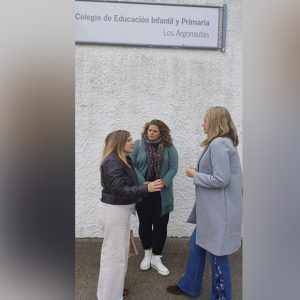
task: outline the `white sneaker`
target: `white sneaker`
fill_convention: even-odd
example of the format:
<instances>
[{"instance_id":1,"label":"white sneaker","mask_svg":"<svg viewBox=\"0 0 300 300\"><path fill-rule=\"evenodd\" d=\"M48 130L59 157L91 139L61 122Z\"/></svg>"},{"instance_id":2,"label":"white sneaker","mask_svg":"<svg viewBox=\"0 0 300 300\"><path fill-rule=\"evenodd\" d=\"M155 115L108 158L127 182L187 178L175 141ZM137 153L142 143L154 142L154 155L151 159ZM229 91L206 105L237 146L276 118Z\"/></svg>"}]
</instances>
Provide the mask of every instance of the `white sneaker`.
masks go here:
<instances>
[{"instance_id":1,"label":"white sneaker","mask_svg":"<svg viewBox=\"0 0 300 300\"><path fill-rule=\"evenodd\" d=\"M151 267L158 271L159 274L165 276L169 275L169 270L162 264L161 257L163 256L157 255L152 255L151 263Z\"/></svg>"},{"instance_id":2,"label":"white sneaker","mask_svg":"<svg viewBox=\"0 0 300 300\"><path fill-rule=\"evenodd\" d=\"M149 250L145 250L145 254L143 259L141 263L140 264L140 269L144 271L149 269L150 267L151 259L152 255L152 251L150 248Z\"/></svg>"}]
</instances>

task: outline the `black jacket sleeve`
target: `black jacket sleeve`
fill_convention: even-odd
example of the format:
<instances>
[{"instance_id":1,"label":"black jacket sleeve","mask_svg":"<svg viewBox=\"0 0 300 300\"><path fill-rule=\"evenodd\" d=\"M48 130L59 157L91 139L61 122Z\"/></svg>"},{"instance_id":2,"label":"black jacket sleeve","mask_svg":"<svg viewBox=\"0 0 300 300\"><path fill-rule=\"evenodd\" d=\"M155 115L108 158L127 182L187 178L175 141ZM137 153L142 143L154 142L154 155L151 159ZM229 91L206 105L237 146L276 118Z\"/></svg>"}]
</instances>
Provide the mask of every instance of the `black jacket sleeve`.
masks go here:
<instances>
[{"instance_id":1,"label":"black jacket sleeve","mask_svg":"<svg viewBox=\"0 0 300 300\"><path fill-rule=\"evenodd\" d=\"M137 198L142 197L148 194L148 189L146 185L130 186L126 183L126 176L128 176L125 171L121 160L117 159L111 159L106 161L103 165L103 173L109 192L115 195L120 197L133 198Z\"/></svg>"}]
</instances>

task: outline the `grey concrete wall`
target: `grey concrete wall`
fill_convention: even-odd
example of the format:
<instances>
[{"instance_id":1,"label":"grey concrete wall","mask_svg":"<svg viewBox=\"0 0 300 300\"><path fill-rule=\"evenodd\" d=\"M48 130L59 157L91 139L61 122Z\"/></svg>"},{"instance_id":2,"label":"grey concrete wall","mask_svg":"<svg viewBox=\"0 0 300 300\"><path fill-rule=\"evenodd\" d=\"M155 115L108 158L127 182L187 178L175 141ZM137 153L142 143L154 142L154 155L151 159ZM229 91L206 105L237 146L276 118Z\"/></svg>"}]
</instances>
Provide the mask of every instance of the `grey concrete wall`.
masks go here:
<instances>
[{"instance_id":1,"label":"grey concrete wall","mask_svg":"<svg viewBox=\"0 0 300 300\"><path fill-rule=\"evenodd\" d=\"M99 166L104 139L109 132L116 129L125 129L130 131L135 139L139 138L145 122L155 118L160 119L167 123L171 129L173 139L179 153L179 172L174 181L175 193L175 209L170 218L168 236L189 236L193 227L185 223L194 202L194 187L190 179L185 176L185 166L194 162L200 150L199 144L204 138L201 126L203 115L208 107L216 105L226 106L231 112L242 140L242 65L241 0L226 1L228 7L227 52L212 50L195 50L179 49L105 46L95 45L76 45L76 68L76 180L76 237L102 237L98 217L101 192ZM147 1L163 3L224 5L222 1ZM132 217L132 226L137 235L137 217ZM239 150L243 149L241 143Z\"/></svg>"}]
</instances>

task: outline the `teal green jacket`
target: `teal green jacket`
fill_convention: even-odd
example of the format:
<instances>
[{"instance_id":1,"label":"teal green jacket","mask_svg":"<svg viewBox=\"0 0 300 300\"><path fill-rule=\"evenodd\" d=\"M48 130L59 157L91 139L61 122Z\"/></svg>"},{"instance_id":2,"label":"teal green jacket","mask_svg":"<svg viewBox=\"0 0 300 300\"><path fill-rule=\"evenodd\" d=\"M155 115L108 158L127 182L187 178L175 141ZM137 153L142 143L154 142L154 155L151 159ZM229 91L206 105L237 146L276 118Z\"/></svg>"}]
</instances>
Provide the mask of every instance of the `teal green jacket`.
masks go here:
<instances>
[{"instance_id":1,"label":"teal green jacket","mask_svg":"<svg viewBox=\"0 0 300 300\"><path fill-rule=\"evenodd\" d=\"M176 149L174 145L164 148L163 162L161 169L161 178L165 185L161 192L162 204L162 215L173 211L174 205L173 179L177 173L178 169L178 154ZM147 156L145 148L145 144L143 140L137 140L134 144L134 152L130 155L135 167L135 168L140 184L146 181L145 178L146 172L148 167L147 162Z\"/></svg>"}]
</instances>

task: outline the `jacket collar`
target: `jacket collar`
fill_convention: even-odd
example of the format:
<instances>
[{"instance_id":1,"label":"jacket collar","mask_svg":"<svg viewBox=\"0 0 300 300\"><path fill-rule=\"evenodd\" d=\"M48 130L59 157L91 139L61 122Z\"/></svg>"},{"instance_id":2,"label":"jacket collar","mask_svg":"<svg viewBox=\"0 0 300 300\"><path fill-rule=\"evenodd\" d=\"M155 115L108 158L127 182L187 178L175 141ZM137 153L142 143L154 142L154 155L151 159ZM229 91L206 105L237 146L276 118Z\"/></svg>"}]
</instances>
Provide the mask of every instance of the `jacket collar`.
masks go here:
<instances>
[{"instance_id":1,"label":"jacket collar","mask_svg":"<svg viewBox=\"0 0 300 300\"><path fill-rule=\"evenodd\" d=\"M199 165L200 161L202 158L204 154L207 150L209 146L205 148L200 154L197 161L197 171L199 171Z\"/></svg>"}]
</instances>

